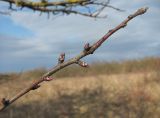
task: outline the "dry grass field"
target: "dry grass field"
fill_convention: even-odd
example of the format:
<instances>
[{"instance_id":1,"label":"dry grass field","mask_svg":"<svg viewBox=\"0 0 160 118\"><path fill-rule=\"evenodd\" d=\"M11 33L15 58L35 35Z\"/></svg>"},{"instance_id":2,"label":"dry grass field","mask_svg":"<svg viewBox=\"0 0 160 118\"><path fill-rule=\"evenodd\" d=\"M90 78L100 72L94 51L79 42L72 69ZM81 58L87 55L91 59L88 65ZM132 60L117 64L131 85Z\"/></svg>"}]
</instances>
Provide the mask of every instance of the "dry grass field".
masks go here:
<instances>
[{"instance_id":1,"label":"dry grass field","mask_svg":"<svg viewBox=\"0 0 160 118\"><path fill-rule=\"evenodd\" d=\"M56 74L55 77L56 79L50 82L46 82L42 84L41 88L35 91L32 91L18 100L4 111L0 113L0 118L160 118L160 58L147 58L142 60L137 60L131 61L106 63L92 64L90 68L86 69L81 68L73 66L66 69ZM0 74L0 98L13 96L23 88L31 83L40 77L46 70L44 69L38 69L19 73Z\"/></svg>"}]
</instances>

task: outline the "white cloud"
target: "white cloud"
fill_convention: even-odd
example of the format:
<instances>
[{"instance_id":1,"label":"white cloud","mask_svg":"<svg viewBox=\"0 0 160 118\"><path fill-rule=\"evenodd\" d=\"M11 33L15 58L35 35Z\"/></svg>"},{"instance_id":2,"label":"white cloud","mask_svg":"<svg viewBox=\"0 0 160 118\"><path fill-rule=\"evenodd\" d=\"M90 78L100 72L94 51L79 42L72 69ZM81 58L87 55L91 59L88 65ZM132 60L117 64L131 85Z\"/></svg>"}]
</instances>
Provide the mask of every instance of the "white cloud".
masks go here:
<instances>
[{"instance_id":1,"label":"white cloud","mask_svg":"<svg viewBox=\"0 0 160 118\"><path fill-rule=\"evenodd\" d=\"M110 29L117 25L131 13L140 7L146 6L150 7L149 11L144 15L136 18L128 24L128 26L114 34L107 43L103 44L101 48L96 51L96 54L89 58L100 60L117 60L121 59L142 57L147 56L151 56L155 55L160 56L157 50L159 49L160 42L158 37L160 37L159 29L160 25L160 11L159 13L160 8L156 6L156 0L151 1L149 0L131 0L133 1L125 0L120 1L116 0L112 0L111 4L122 9L126 10L126 12L119 12L111 9L107 9L101 14L108 14L108 19L99 19L96 21L93 19L80 16L76 15L64 16L59 17L55 19L52 17L48 20L46 13L39 17L39 13L25 12L26 11L20 12L13 12L12 16L10 17L13 22L17 25L23 26L34 33L33 36L24 40L17 40L18 46L19 47L15 52L13 49L12 53L18 57L25 57L32 58L36 56L39 57L43 57L47 59L52 55L57 56L60 52L64 51L68 54L73 55L79 53L83 47L84 42L90 42L92 43L98 39L106 33ZM22 47L28 47L27 49L21 50ZM48 66L49 65L50 61L47 61ZM23 60L27 63L30 61ZM41 64L40 60L38 64Z\"/></svg>"}]
</instances>

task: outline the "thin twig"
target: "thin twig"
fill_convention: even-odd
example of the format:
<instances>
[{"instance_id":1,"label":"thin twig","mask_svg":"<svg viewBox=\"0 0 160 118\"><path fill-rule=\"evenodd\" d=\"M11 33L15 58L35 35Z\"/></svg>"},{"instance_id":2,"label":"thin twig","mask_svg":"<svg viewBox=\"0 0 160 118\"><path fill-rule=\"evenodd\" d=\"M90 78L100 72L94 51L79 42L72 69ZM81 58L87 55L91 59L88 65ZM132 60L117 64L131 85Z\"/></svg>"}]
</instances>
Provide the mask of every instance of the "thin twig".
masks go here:
<instances>
[{"instance_id":1,"label":"thin twig","mask_svg":"<svg viewBox=\"0 0 160 118\"><path fill-rule=\"evenodd\" d=\"M3 98L2 101L2 105L0 109L0 111L4 110L6 107L10 105L18 99L24 95L32 90L35 90L39 88L41 83L45 81L50 81L54 78L49 77L58 71L72 64L77 64L83 67L88 67L88 65L87 63L80 60L81 59L86 56L94 53L96 49L98 49L104 41L105 41L113 34L120 29L125 27L129 21L139 15L141 15L145 13L146 12L148 8L147 7L145 8L141 8L137 10L134 14L128 16L124 21L114 28L110 30L100 39L96 42L90 46L89 43L86 43L84 46L84 50L78 55L77 56L66 61L64 61L65 59L65 55L64 53L60 54L59 58L58 59L58 64L52 69L46 73L38 80L32 84L28 87L23 90L12 98L10 99Z\"/></svg>"}]
</instances>

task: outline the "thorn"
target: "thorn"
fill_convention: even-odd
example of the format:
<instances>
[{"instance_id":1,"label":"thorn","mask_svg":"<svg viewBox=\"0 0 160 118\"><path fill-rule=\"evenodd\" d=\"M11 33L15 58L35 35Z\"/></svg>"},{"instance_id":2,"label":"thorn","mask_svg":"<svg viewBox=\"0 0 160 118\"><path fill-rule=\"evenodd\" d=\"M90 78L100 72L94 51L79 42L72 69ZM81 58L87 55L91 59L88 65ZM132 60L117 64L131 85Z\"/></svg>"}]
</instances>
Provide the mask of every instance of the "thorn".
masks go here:
<instances>
[{"instance_id":1,"label":"thorn","mask_svg":"<svg viewBox=\"0 0 160 118\"><path fill-rule=\"evenodd\" d=\"M44 79L44 81L50 81L54 79L55 78L50 77L46 77L42 79Z\"/></svg>"},{"instance_id":2,"label":"thorn","mask_svg":"<svg viewBox=\"0 0 160 118\"><path fill-rule=\"evenodd\" d=\"M65 58L65 53L61 53L58 59L58 62L59 64L64 62Z\"/></svg>"},{"instance_id":3,"label":"thorn","mask_svg":"<svg viewBox=\"0 0 160 118\"><path fill-rule=\"evenodd\" d=\"M4 98L2 98L2 101L1 101L4 106L10 105L8 104L10 103L9 100L7 100Z\"/></svg>"},{"instance_id":4,"label":"thorn","mask_svg":"<svg viewBox=\"0 0 160 118\"><path fill-rule=\"evenodd\" d=\"M89 66L86 62L82 61L78 61L77 63L82 67L89 67Z\"/></svg>"},{"instance_id":5,"label":"thorn","mask_svg":"<svg viewBox=\"0 0 160 118\"><path fill-rule=\"evenodd\" d=\"M39 85L34 85L32 88L32 90L35 90L39 88L41 86Z\"/></svg>"},{"instance_id":6,"label":"thorn","mask_svg":"<svg viewBox=\"0 0 160 118\"><path fill-rule=\"evenodd\" d=\"M91 47L90 47L89 43L86 43L84 47L84 51L89 51Z\"/></svg>"}]
</instances>

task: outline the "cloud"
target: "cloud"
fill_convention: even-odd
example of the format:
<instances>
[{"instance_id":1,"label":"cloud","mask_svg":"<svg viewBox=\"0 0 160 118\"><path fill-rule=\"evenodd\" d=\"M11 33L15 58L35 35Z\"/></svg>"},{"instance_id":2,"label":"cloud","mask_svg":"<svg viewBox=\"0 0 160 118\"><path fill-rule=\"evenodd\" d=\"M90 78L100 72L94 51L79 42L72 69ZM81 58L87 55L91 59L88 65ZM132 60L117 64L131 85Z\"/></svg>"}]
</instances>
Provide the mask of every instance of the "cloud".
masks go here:
<instances>
[{"instance_id":1,"label":"cloud","mask_svg":"<svg viewBox=\"0 0 160 118\"><path fill-rule=\"evenodd\" d=\"M8 67L8 70L16 70L20 71L21 68L28 69L33 67L44 66L50 67L48 66L56 62L57 56L62 52L67 52L67 59L79 53L82 49L84 44L87 42L93 43L102 36L110 29L114 27L118 24L130 14L138 8L145 6L149 6L150 8L148 12L144 15L136 18L129 23L127 27L117 32L106 42L96 51L95 55L90 56L84 59L93 60L103 60L107 61L129 59L138 58L148 56L160 56L159 50L160 44L159 38L160 36L159 30L160 24L160 7L157 7L158 1L156 0L151 1L149 0L135 0L131 1L125 0L121 1L113 0L110 2L115 6L127 10L124 12L119 12L108 8L104 10L102 14L108 14L108 19L97 19L97 20L76 15L63 16L56 18L52 17L48 20L46 14L39 16L38 12L34 13L26 11L20 12L13 12L11 17L8 17L18 26L24 27L33 33L34 35L30 37L19 37L19 40L15 37L10 37L4 36L0 38L0 40L4 43L0 45L0 49L2 49L0 52L2 56L3 54L5 64L8 65L6 62L6 58L14 58L12 62L15 65L12 67ZM6 40L1 40L5 38ZM16 60L20 60L19 62ZM17 68L17 64L19 65Z\"/></svg>"}]
</instances>

